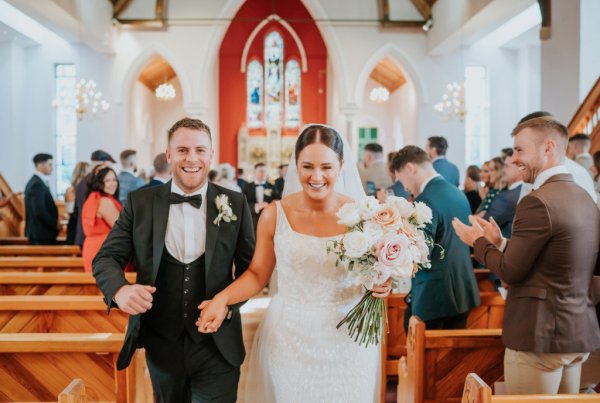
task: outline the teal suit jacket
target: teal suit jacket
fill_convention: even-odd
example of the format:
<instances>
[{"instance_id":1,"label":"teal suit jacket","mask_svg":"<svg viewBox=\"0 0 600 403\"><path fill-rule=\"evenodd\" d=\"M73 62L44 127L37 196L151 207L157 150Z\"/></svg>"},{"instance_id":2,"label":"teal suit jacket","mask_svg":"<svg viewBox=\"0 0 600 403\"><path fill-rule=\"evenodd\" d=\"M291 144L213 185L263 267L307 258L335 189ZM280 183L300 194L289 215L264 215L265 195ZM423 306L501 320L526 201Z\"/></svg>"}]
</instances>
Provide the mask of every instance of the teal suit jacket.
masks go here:
<instances>
[{"instance_id":1,"label":"teal suit jacket","mask_svg":"<svg viewBox=\"0 0 600 403\"><path fill-rule=\"evenodd\" d=\"M456 234L451 224L455 217L459 218L462 222L467 223L470 212L470 206L464 193L440 176L429 181L424 190L415 200L424 203L432 209L432 223L426 226L425 231L430 235L434 242L443 248L445 256L441 258L439 246L435 246L430 254L431 268L418 271L412 281L412 301L411 305L412 313L425 321L453 316L468 311L480 304L479 292L471 260L468 246L462 242Z\"/></svg>"}]
</instances>

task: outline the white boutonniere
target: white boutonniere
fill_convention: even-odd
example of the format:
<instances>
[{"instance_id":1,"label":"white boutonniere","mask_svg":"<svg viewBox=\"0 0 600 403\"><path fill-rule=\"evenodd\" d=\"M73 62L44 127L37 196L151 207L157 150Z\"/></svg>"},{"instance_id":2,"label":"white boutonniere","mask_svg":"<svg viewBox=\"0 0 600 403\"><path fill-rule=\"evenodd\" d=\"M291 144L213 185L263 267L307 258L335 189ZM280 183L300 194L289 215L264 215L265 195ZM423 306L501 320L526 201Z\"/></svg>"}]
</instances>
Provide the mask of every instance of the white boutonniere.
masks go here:
<instances>
[{"instance_id":1,"label":"white boutonniere","mask_svg":"<svg viewBox=\"0 0 600 403\"><path fill-rule=\"evenodd\" d=\"M237 221L237 216L233 212L230 204L228 200L228 196L224 194L219 194L215 199L215 203L217 207L219 213L213 222L215 225L219 226L221 220L224 220L226 222Z\"/></svg>"},{"instance_id":2,"label":"white boutonniere","mask_svg":"<svg viewBox=\"0 0 600 403\"><path fill-rule=\"evenodd\" d=\"M264 189L264 195L270 197L272 195L273 191L273 190L269 188L265 188L267 189Z\"/></svg>"}]
</instances>

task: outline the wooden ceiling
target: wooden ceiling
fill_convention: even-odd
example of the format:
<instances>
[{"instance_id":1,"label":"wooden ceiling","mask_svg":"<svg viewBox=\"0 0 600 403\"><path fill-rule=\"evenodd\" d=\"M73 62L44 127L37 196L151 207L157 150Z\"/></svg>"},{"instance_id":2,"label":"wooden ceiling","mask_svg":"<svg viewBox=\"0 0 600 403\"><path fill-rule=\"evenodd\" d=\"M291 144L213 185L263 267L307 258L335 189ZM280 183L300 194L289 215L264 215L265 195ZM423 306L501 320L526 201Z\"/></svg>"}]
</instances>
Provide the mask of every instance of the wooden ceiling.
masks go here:
<instances>
[{"instance_id":1,"label":"wooden ceiling","mask_svg":"<svg viewBox=\"0 0 600 403\"><path fill-rule=\"evenodd\" d=\"M176 73L175 72L167 61L159 56L156 56L148 62L146 66L140 74L138 78L138 81L145 85L150 91L154 92L157 87L161 84L167 82L176 77Z\"/></svg>"},{"instance_id":2,"label":"wooden ceiling","mask_svg":"<svg viewBox=\"0 0 600 403\"><path fill-rule=\"evenodd\" d=\"M386 88L391 94L406 82L406 79L402 72L390 58L383 58L375 67L370 74L370 78L376 81Z\"/></svg>"}]
</instances>

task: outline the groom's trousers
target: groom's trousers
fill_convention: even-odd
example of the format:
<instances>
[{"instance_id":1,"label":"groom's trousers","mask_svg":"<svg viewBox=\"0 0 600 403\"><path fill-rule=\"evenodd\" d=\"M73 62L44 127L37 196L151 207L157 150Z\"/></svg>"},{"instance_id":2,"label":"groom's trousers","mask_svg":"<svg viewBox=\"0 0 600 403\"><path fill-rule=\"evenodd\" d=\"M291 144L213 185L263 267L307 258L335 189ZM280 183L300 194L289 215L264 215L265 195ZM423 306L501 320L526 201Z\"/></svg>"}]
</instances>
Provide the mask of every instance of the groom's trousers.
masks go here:
<instances>
[{"instance_id":1,"label":"groom's trousers","mask_svg":"<svg viewBox=\"0 0 600 403\"><path fill-rule=\"evenodd\" d=\"M237 396L237 390L240 373L240 368L233 366L225 360L217 348L210 334L205 335L200 342L192 340L187 332L183 332L178 339L174 340L165 339L147 327L142 334L143 344L146 348L146 359L155 395L155 402L166 403L182 403L186 402L203 403L235 403Z\"/></svg>"}]
</instances>

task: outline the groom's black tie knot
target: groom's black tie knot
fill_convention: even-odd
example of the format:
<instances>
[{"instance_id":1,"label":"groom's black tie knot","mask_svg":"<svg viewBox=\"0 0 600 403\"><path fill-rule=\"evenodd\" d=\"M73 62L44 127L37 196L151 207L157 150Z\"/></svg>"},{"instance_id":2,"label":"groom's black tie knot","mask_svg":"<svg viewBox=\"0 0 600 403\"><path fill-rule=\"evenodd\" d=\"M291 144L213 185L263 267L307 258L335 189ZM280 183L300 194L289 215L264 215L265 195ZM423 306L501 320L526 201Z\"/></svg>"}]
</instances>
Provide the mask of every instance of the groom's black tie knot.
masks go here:
<instances>
[{"instance_id":1,"label":"groom's black tie knot","mask_svg":"<svg viewBox=\"0 0 600 403\"><path fill-rule=\"evenodd\" d=\"M175 204L186 203L186 202L196 208L200 208L202 203L202 197L200 194L191 196L185 196L175 193L171 193L170 196L170 204Z\"/></svg>"}]
</instances>

